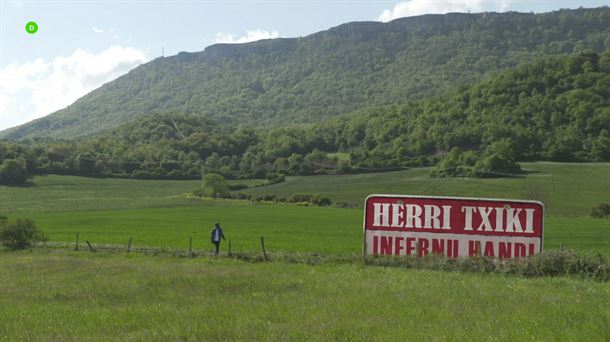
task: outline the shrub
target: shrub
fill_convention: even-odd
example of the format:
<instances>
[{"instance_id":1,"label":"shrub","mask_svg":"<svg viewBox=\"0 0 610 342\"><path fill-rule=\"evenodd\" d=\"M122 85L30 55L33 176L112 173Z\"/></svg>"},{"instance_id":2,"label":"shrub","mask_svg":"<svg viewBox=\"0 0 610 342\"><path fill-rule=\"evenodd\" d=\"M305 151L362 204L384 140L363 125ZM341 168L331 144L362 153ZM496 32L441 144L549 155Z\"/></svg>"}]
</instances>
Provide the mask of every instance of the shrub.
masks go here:
<instances>
[{"instance_id":1,"label":"shrub","mask_svg":"<svg viewBox=\"0 0 610 342\"><path fill-rule=\"evenodd\" d=\"M249 200L251 199L251 195L243 193L238 193L234 195L234 198L242 200Z\"/></svg>"},{"instance_id":2,"label":"shrub","mask_svg":"<svg viewBox=\"0 0 610 342\"><path fill-rule=\"evenodd\" d=\"M489 177L508 176L520 172L521 168L516 159L512 141L506 139L495 142L491 145L482 153L478 153L472 150L464 151L458 147L453 147L438 163L436 167L430 174L431 178L461 177L474 177L478 178Z\"/></svg>"},{"instance_id":3,"label":"shrub","mask_svg":"<svg viewBox=\"0 0 610 342\"><path fill-rule=\"evenodd\" d=\"M285 177L283 174L269 173L267 176L268 183L267 181L267 183L268 185L280 183L285 181Z\"/></svg>"},{"instance_id":4,"label":"shrub","mask_svg":"<svg viewBox=\"0 0 610 342\"><path fill-rule=\"evenodd\" d=\"M33 220L25 218L27 219L18 219L13 223L3 223L0 229L0 240L4 246L15 249L23 249L33 245L37 241L46 241L47 239L37 227Z\"/></svg>"},{"instance_id":5,"label":"shrub","mask_svg":"<svg viewBox=\"0 0 610 342\"><path fill-rule=\"evenodd\" d=\"M328 206L332 205L332 201L330 198L318 196L313 199L313 203L318 206Z\"/></svg>"},{"instance_id":6,"label":"shrub","mask_svg":"<svg viewBox=\"0 0 610 342\"><path fill-rule=\"evenodd\" d=\"M263 198L264 201L274 201L276 197L276 195L270 194L266 194L268 195L264 195Z\"/></svg>"},{"instance_id":7,"label":"shrub","mask_svg":"<svg viewBox=\"0 0 610 342\"><path fill-rule=\"evenodd\" d=\"M501 155L495 153L484 157L476 163L475 168L476 176L480 178L485 177L493 177L502 176L508 174L513 174L519 172L521 169L520 165L513 160L506 158Z\"/></svg>"},{"instance_id":8,"label":"shrub","mask_svg":"<svg viewBox=\"0 0 610 342\"><path fill-rule=\"evenodd\" d=\"M229 184L229 190L234 191L246 189L248 188L248 185L244 184Z\"/></svg>"},{"instance_id":9,"label":"shrub","mask_svg":"<svg viewBox=\"0 0 610 342\"><path fill-rule=\"evenodd\" d=\"M197 188L191 192L195 196L200 197L204 197L204 192L203 188Z\"/></svg>"},{"instance_id":10,"label":"shrub","mask_svg":"<svg viewBox=\"0 0 610 342\"><path fill-rule=\"evenodd\" d=\"M27 170L26 161L22 158L17 159L5 159L0 165L0 184L11 185L21 184L25 183L29 176Z\"/></svg>"},{"instance_id":11,"label":"shrub","mask_svg":"<svg viewBox=\"0 0 610 342\"><path fill-rule=\"evenodd\" d=\"M221 198L230 198L230 190L227 182L224 177L218 174L210 173L205 175L204 180L203 191L203 195L208 197Z\"/></svg>"},{"instance_id":12,"label":"shrub","mask_svg":"<svg viewBox=\"0 0 610 342\"><path fill-rule=\"evenodd\" d=\"M312 202L314 195L310 194L302 193L293 193L288 199L288 201L293 203L304 202Z\"/></svg>"},{"instance_id":13,"label":"shrub","mask_svg":"<svg viewBox=\"0 0 610 342\"><path fill-rule=\"evenodd\" d=\"M487 147L487 148L481 157L476 163L475 170L478 173L479 177L487 177L502 176L502 173L506 173L511 174L519 172L521 169L520 165L516 162L516 155L512 140L508 139L504 139L495 142Z\"/></svg>"},{"instance_id":14,"label":"shrub","mask_svg":"<svg viewBox=\"0 0 610 342\"><path fill-rule=\"evenodd\" d=\"M146 170L136 170L132 172L130 177L136 179L154 179L155 177L155 175L150 172Z\"/></svg>"},{"instance_id":15,"label":"shrub","mask_svg":"<svg viewBox=\"0 0 610 342\"><path fill-rule=\"evenodd\" d=\"M276 195L271 194L267 194L265 195L261 195L254 198L254 201L259 202L265 201L266 202L272 202L276 200Z\"/></svg>"},{"instance_id":16,"label":"shrub","mask_svg":"<svg viewBox=\"0 0 610 342\"><path fill-rule=\"evenodd\" d=\"M596 218L610 218L610 204L604 203L602 203L592 208L591 214L591 217Z\"/></svg>"},{"instance_id":17,"label":"shrub","mask_svg":"<svg viewBox=\"0 0 610 342\"><path fill-rule=\"evenodd\" d=\"M458 147L453 147L438 163L435 169L431 172L430 176L433 178L458 177L475 177L476 175L473 168L479 157L477 153L473 151L463 151Z\"/></svg>"},{"instance_id":18,"label":"shrub","mask_svg":"<svg viewBox=\"0 0 610 342\"><path fill-rule=\"evenodd\" d=\"M320 196L319 194L294 193L287 200L288 202L295 203L308 203L313 204L317 206L328 206L332 205L332 200L329 198Z\"/></svg>"},{"instance_id":19,"label":"shrub","mask_svg":"<svg viewBox=\"0 0 610 342\"><path fill-rule=\"evenodd\" d=\"M385 256L366 257L365 262L370 265L415 268L451 271L486 273L492 273L530 277L563 276L573 276L600 281L610 281L610 261L602 255L586 255L567 250L550 250L536 255L514 259L497 259L477 256L454 259L431 254L424 257L405 256L407 257Z\"/></svg>"},{"instance_id":20,"label":"shrub","mask_svg":"<svg viewBox=\"0 0 610 342\"><path fill-rule=\"evenodd\" d=\"M351 208L356 207L356 206L347 202L335 202L334 205L335 207L340 208Z\"/></svg>"}]
</instances>

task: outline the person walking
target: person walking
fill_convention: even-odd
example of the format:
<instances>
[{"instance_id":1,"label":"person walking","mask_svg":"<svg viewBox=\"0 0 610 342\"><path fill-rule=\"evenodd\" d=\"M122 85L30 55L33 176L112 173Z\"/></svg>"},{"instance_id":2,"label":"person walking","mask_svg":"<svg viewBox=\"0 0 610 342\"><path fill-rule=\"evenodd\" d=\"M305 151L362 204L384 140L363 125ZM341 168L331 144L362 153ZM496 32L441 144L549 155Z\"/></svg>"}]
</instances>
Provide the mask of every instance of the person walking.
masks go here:
<instances>
[{"instance_id":1,"label":"person walking","mask_svg":"<svg viewBox=\"0 0 610 342\"><path fill-rule=\"evenodd\" d=\"M221 228L219 223L216 223L214 227L211 231L211 241L215 246L215 255L219 255L220 239L225 240L225 237L222 228Z\"/></svg>"}]
</instances>

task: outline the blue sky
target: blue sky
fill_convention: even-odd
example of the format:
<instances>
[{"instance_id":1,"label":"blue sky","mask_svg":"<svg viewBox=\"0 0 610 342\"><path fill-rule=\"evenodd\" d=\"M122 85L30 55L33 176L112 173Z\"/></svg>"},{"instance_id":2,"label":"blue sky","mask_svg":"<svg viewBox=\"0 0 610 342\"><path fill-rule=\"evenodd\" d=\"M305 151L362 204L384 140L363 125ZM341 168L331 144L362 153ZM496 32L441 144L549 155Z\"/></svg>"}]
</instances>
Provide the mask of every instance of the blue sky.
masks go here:
<instances>
[{"instance_id":1,"label":"blue sky","mask_svg":"<svg viewBox=\"0 0 610 342\"><path fill-rule=\"evenodd\" d=\"M303 36L347 22L367 20L386 21L399 17L430 13L495 11L546 12L563 8L610 6L610 1L591 1L455 0L362 1L284 1L277 0L257 1L137 1L89 1L85 0L39 1L0 0L0 130L30 121L65 107L88 92L146 62L159 56L163 46L166 56L183 51L202 51L206 46L219 42L236 43L266 38ZM32 36L24 31L25 24L32 20L39 24L39 31Z\"/></svg>"}]
</instances>

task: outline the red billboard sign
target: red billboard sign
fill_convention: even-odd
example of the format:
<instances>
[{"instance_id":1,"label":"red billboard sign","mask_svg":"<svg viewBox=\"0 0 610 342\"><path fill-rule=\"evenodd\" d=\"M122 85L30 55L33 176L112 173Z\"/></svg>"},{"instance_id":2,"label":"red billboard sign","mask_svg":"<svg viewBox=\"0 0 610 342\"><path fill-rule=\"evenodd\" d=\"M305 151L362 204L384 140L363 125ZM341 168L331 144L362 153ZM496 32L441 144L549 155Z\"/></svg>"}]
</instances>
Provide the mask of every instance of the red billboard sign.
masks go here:
<instances>
[{"instance_id":1,"label":"red billboard sign","mask_svg":"<svg viewBox=\"0 0 610 342\"><path fill-rule=\"evenodd\" d=\"M521 257L536 254L543 250L543 217L544 205L537 201L440 197L407 196L399 195L370 195L365 202L364 225L364 239L363 252L367 255L417 255L440 254L450 257L457 257L481 255L490 257L507 258Z\"/></svg>"}]
</instances>

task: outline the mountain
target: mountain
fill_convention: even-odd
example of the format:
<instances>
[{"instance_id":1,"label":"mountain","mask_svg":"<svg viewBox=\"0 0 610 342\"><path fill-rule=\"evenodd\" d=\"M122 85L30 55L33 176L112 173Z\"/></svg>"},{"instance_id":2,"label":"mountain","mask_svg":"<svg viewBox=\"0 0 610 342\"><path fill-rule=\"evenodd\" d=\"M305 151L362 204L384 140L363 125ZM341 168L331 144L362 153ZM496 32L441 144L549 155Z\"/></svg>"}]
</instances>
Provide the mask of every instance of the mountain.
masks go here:
<instances>
[{"instance_id":1,"label":"mountain","mask_svg":"<svg viewBox=\"0 0 610 342\"><path fill-rule=\"evenodd\" d=\"M574 161L610 161L610 49L601 54L583 53L568 56L543 58L485 78L470 86L452 90L441 96L370 109L351 115L327 119L319 123L260 128L234 128L213 122L200 116L177 114L155 114L139 118L110 131L88 138L55 141L39 140L15 142L0 142L0 162L0 183L3 168L12 170L19 165L30 174L50 173L95 176L146 178L199 178L202 170L219 173L229 178L248 177L276 179L278 174L302 175L330 172L366 172L436 164L439 160L439 175L465 175L453 171L475 171L467 175L486 176L519 170L514 161L533 160Z\"/></svg>"},{"instance_id":2,"label":"mountain","mask_svg":"<svg viewBox=\"0 0 610 342\"><path fill-rule=\"evenodd\" d=\"M448 89L473 83L487 75L528 62L542 56L562 55L585 51L601 52L610 47L610 7L593 9L564 10L542 14L508 12L499 13L428 15L398 19L388 23L374 22L353 22L300 38L282 38L235 45L217 44L195 53L182 52L172 57L158 58L93 91L66 108L45 117L0 133L0 138L19 139L36 137L71 138L86 136L109 130L138 118L158 113L170 113L196 115L230 126L278 126L290 123L318 122L323 119L360 110L443 94Z\"/></svg>"}]
</instances>

